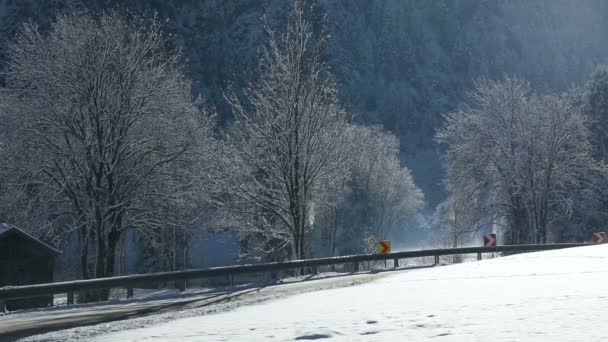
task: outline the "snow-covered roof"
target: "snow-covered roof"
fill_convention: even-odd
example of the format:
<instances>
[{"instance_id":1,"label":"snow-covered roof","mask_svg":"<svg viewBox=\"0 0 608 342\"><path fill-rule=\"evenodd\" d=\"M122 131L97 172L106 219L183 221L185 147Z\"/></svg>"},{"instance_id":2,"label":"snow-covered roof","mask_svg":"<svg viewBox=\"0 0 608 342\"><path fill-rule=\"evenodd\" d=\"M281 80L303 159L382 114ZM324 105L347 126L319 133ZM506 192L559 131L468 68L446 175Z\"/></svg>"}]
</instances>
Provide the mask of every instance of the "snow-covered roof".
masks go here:
<instances>
[{"instance_id":1,"label":"snow-covered roof","mask_svg":"<svg viewBox=\"0 0 608 342\"><path fill-rule=\"evenodd\" d=\"M25 238L30 240L44 247L54 253L58 254L62 254L62 252L54 247L42 241L26 232L19 228L5 223L0 223L0 240L4 236L13 231L18 234Z\"/></svg>"}]
</instances>

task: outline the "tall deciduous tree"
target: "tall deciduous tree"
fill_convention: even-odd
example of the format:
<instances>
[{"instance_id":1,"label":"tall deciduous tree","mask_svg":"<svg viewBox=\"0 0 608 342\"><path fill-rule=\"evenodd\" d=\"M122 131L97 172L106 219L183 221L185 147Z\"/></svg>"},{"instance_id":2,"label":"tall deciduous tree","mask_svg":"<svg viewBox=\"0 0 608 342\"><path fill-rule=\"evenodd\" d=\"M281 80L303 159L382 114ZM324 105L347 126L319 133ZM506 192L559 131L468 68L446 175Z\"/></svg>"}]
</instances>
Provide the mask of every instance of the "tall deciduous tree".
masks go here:
<instances>
[{"instance_id":1,"label":"tall deciduous tree","mask_svg":"<svg viewBox=\"0 0 608 342\"><path fill-rule=\"evenodd\" d=\"M508 227L506 238L508 242L517 243L531 242L546 243L550 228L554 223L571 216L581 191L589 187L589 181L602 172L602 167L592 156L592 150L589 140L589 121L574 97L567 94L539 96L533 93L526 81L515 78L506 78L500 81L481 80L475 81L475 90L471 95L473 102L463 110L445 115L446 122L437 134L437 140L447 146L444 157L450 189L471 204L478 213L484 213L479 219L489 222L506 217Z\"/></svg>"},{"instance_id":2,"label":"tall deciduous tree","mask_svg":"<svg viewBox=\"0 0 608 342\"><path fill-rule=\"evenodd\" d=\"M325 40L322 32L316 35L306 12L300 2L295 2L289 16L286 31L282 34L267 26L268 43L262 52L259 67L259 79L240 93L233 89L229 96L235 116L235 122L229 134L227 158L231 175L223 179L224 186L230 198L228 203L248 221L239 223L242 228L283 242L277 244L291 247L291 257L297 259L305 258L305 232L313 225L317 191L336 181L344 170L346 155L342 152L346 141L347 115L339 103L336 94L336 86L326 65L322 60L321 53Z\"/></svg>"},{"instance_id":3,"label":"tall deciduous tree","mask_svg":"<svg viewBox=\"0 0 608 342\"><path fill-rule=\"evenodd\" d=\"M348 131L349 140L345 152L349 157L349 169L338 184L323 193L329 204L318 215L318 226L316 249L324 255L334 255L338 252L343 253L358 253L377 248L374 244L370 245L370 241L375 239L380 240L389 238L391 233L403 233L410 222L424 205L424 197L422 192L417 186L407 167L401 166L399 152L399 143L396 137L379 126L367 126L351 124Z\"/></svg>"},{"instance_id":4,"label":"tall deciduous tree","mask_svg":"<svg viewBox=\"0 0 608 342\"><path fill-rule=\"evenodd\" d=\"M126 229L154 232L154 228L178 225L182 201L194 195L201 158L210 141L211 119L193 107L190 81L183 71L181 53L171 47L169 37L163 32L161 20L154 18L145 18L113 10L97 14L77 13L59 16L47 33L43 33L33 24L26 24L10 51L6 87L1 94L2 111L7 118L2 123L9 135L11 157L15 164L15 185L19 185L25 200L21 210L27 215L37 213L52 233L79 232L81 247L81 269L83 278L105 277L114 275L116 245Z\"/></svg>"},{"instance_id":5,"label":"tall deciduous tree","mask_svg":"<svg viewBox=\"0 0 608 342\"><path fill-rule=\"evenodd\" d=\"M408 168L400 164L398 138L378 126L355 126L352 130L350 149L353 162L348 177L349 196L340 208L344 221L349 222L346 228L347 234L353 234L357 236L371 235L380 240L387 239L390 233L395 229L404 230L409 220L422 209L424 202L424 197L421 190L417 187Z\"/></svg>"},{"instance_id":6,"label":"tall deciduous tree","mask_svg":"<svg viewBox=\"0 0 608 342\"><path fill-rule=\"evenodd\" d=\"M592 120L591 130L592 134L592 140L596 156L601 159L608 160L608 66L603 65L597 67L586 87L585 96L585 108Z\"/></svg>"},{"instance_id":7,"label":"tall deciduous tree","mask_svg":"<svg viewBox=\"0 0 608 342\"><path fill-rule=\"evenodd\" d=\"M493 222L484 221L488 218L483 216L483 212L478 211L478 206L469 202L472 198L462 193L452 191L448 188L450 195L447 199L440 203L436 208L433 219L439 224L447 238L446 243L452 247L457 247L486 225Z\"/></svg>"},{"instance_id":8,"label":"tall deciduous tree","mask_svg":"<svg viewBox=\"0 0 608 342\"><path fill-rule=\"evenodd\" d=\"M595 158L605 163L608 161L608 65L601 65L596 68L582 93L577 94L582 100L586 113L590 119L591 141ZM589 236L590 233L603 225L608 215L608 174L605 173L595 178L583 196L581 211L579 215L578 229L572 229L575 235L580 235Z\"/></svg>"}]
</instances>

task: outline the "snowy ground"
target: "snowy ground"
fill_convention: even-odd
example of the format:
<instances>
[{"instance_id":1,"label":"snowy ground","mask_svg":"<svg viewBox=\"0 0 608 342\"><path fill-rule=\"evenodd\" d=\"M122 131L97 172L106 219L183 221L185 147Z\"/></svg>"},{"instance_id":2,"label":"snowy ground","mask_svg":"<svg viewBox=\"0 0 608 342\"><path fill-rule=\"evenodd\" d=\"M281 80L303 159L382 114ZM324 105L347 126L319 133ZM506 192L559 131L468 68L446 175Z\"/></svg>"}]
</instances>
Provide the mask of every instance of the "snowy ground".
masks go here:
<instances>
[{"instance_id":1,"label":"snowy ground","mask_svg":"<svg viewBox=\"0 0 608 342\"><path fill-rule=\"evenodd\" d=\"M377 279L384 275L372 273L361 273L349 276L333 273L325 273L320 275L284 279L278 284L257 284L241 285L212 291L194 288L182 293L174 293L170 290L163 290L156 292L142 291L147 297L127 300L114 300L110 302L52 307L44 309L16 311L0 317L0 341L13 341L19 336L31 336L18 341L56 342L73 341L90 341L93 337L103 334L150 326L173 321L180 318L198 316L230 310L242 306L284 297L300 293L354 285ZM52 331L43 334L42 331Z\"/></svg>"},{"instance_id":2,"label":"snowy ground","mask_svg":"<svg viewBox=\"0 0 608 342\"><path fill-rule=\"evenodd\" d=\"M27 341L233 341L284 341L325 339L333 341L490 341L608 341L608 326L604 323L608 310L608 245L563 250L528 254L456 265L407 271L400 271L344 277L270 287L247 299L191 310L62 331L31 337Z\"/></svg>"},{"instance_id":3,"label":"snowy ground","mask_svg":"<svg viewBox=\"0 0 608 342\"><path fill-rule=\"evenodd\" d=\"M97 336L93 341L101 342L118 341L282 341L328 339L335 341L418 341L425 340L460 341L608 341L608 325L604 324L608 311L608 245L563 250L526 254L479 262L412 271L396 272L372 282L350 287L306 293L220 313L181 319L158 325Z\"/></svg>"}]
</instances>

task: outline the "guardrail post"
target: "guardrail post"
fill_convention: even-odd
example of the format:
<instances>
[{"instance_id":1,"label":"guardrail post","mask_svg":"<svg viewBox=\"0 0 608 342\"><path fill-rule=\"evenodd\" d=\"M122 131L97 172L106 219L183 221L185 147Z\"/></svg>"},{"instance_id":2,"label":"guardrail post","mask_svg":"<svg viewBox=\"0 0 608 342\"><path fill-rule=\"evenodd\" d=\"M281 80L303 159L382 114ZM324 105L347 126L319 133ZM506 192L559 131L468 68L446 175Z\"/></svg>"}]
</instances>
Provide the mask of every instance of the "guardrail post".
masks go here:
<instances>
[{"instance_id":1,"label":"guardrail post","mask_svg":"<svg viewBox=\"0 0 608 342\"><path fill-rule=\"evenodd\" d=\"M317 275L318 273L318 269L317 265L313 265L311 268L311 272L313 275Z\"/></svg>"},{"instance_id":2,"label":"guardrail post","mask_svg":"<svg viewBox=\"0 0 608 342\"><path fill-rule=\"evenodd\" d=\"M393 268L398 268L399 266L399 259L397 258L394 259Z\"/></svg>"},{"instance_id":3,"label":"guardrail post","mask_svg":"<svg viewBox=\"0 0 608 342\"><path fill-rule=\"evenodd\" d=\"M359 272L359 264L358 262L354 262L353 265L353 272Z\"/></svg>"},{"instance_id":4,"label":"guardrail post","mask_svg":"<svg viewBox=\"0 0 608 342\"><path fill-rule=\"evenodd\" d=\"M67 295L67 304L70 305L74 304L74 292L68 292Z\"/></svg>"},{"instance_id":5,"label":"guardrail post","mask_svg":"<svg viewBox=\"0 0 608 342\"><path fill-rule=\"evenodd\" d=\"M229 280L230 286L234 286L234 275L235 274L231 273L229 275Z\"/></svg>"},{"instance_id":6,"label":"guardrail post","mask_svg":"<svg viewBox=\"0 0 608 342\"><path fill-rule=\"evenodd\" d=\"M133 294L134 290L133 287L127 287L127 299L133 298Z\"/></svg>"},{"instance_id":7,"label":"guardrail post","mask_svg":"<svg viewBox=\"0 0 608 342\"><path fill-rule=\"evenodd\" d=\"M482 253L480 252L478 253L477 254L477 260L482 260Z\"/></svg>"},{"instance_id":8,"label":"guardrail post","mask_svg":"<svg viewBox=\"0 0 608 342\"><path fill-rule=\"evenodd\" d=\"M439 263L439 257L440 256L436 255L434 257L434 266L438 265Z\"/></svg>"}]
</instances>

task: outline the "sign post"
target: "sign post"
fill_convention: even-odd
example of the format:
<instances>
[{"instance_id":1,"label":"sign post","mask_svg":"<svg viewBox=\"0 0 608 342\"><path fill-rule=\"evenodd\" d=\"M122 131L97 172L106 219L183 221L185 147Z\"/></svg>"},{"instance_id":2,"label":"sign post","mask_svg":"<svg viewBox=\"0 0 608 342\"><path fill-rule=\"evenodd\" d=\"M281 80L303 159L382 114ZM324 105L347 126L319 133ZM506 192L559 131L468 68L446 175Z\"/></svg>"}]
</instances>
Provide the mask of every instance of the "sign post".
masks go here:
<instances>
[{"instance_id":1,"label":"sign post","mask_svg":"<svg viewBox=\"0 0 608 342\"><path fill-rule=\"evenodd\" d=\"M497 245L497 237L495 233L491 233L489 234L485 234L483 237L483 246L486 247L496 247ZM477 257L478 260L482 260L482 253L480 252ZM494 258L494 254L492 251L492 258Z\"/></svg>"}]
</instances>

